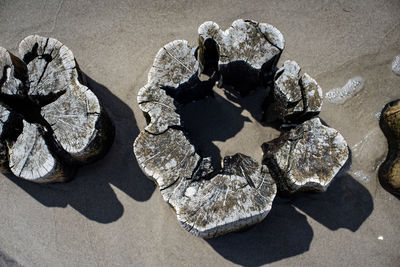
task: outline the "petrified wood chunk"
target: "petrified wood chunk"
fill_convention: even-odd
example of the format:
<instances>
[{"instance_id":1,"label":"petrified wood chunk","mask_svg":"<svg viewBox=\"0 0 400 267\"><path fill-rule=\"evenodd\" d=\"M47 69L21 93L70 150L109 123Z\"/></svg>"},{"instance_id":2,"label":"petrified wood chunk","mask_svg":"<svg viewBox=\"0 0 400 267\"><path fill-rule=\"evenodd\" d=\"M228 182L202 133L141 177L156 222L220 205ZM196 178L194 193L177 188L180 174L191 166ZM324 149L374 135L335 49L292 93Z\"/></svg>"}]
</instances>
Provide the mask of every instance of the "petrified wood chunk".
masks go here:
<instances>
[{"instance_id":1,"label":"petrified wood chunk","mask_svg":"<svg viewBox=\"0 0 400 267\"><path fill-rule=\"evenodd\" d=\"M241 95L245 95L251 90L270 81L276 71L275 67L285 46L285 41L280 31L273 26L265 23L260 23L250 20L244 20L240 19L233 22L231 27L225 31L221 30L217 23L210 21L203 23L198 29L199 39L198 57L200 65L200 72L210 76L215 72L220 72L219 88L225 85L233 86Z\"/></svg>"},{"instance_id":2,"label":"petrified wood chunk","mask_svg":"<svg viewBox=\"0 0 400 267\"><path fill-rule=\"evenodd\" d=\"M274 86L271 96L273 98L272 102L280 120L286 123L300 122L319 114L323 101L322 90L315 80L306 73L300 77L300 66L294 61L285 61L282 68L281 68L276 72Z\"/></svg>"},{"instance_id":3,"label":"petrified wood chunk","mask_svg":"<svg viewBox=\"0 0 400 267\"><path fill-rule=\"evenodd\" d=\"M386 137L387 138L389 150L386 159L382 164L379 169L379 179L382 186L388 191L394 194L400 195L400 100L396 100L387 104L382 111L380 119L380 126Z\"/></svg>"},{"instance_id":4,"label":"petrified wood chunk","mask_svg":"<svg viewBox=\"0 0 400 267\"><path fill-rule=\"evenodd\" d=\"M3 48L0 48L0 64L2 75L0 81L1 129L0 142L3 170L9 170L18 177L39 183L50 182L62 182L70 179L74 169L78 165L93 162L104 154L112 143L114 131L111 121L94 94L82 81L81 74L71 51L56 39L33 35L25 38L19 45L19 51L22 61Z\"/></svg>"},{"instance_id":5,"label":"petrified wood chunk","mask_svg":"<svg viewBox=\"0 0 400 267\"><path fill-rule=\"evenodd\" d=\"M318 191L325 191L333 179L348 159L349 153L347 144L341 134L334 129L323 125L319 118L314 118L299 125L295 128L283 134L278 138L262 145L264 153L263 160L263 164L267 165L271 173L277 184L279 191L285 193L293 193L297 191L313 190Z\"/></svg>"}]
</instances>

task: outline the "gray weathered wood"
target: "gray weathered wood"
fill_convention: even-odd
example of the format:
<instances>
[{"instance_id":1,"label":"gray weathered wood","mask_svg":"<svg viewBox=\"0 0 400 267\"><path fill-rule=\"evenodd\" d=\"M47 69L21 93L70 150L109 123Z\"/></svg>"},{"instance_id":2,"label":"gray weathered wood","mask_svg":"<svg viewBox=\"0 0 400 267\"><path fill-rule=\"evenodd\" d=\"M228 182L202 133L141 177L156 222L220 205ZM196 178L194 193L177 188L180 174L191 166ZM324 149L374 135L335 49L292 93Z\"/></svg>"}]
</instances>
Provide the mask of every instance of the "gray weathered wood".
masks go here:
<instances>
[{"instance_id":1,"label":"gray weathered wood","mask_svg":"<svg viewBox=\"0 0 400 267\"><path fill-rule=\"evenodd\" d=\"M185 179L180 179L173 187L173 192L169 198L169 202L176 211L178 219L184 228L193 234L200 237L207 238L213 237L247 227L257 223L264 219L270 211L277 189L274 181L269 174L267 167L259 164L254 160L249 157L242 154L236 154L233 156L224 158L224 162L223 171L210 179L202 179L193 181Z\"/></svg>"},{"instance_id":2,"label":"gray weathered wood","mask_svg":"<svg viewBox=\"0 0 400 267\"><path fill-rule=\"evenodd\" d=\"M9 162L9 168L14 175L35 182L60 182L68 180L76 166L91 162L102 156L110 146L113 138L113 126L105 111L94 94L83 82L73 54L67 47L55 39L32 35L25 38L19 45L19 51L22 61L17 58L5 49L0 49L0 64L3 73L0 86L0 102L6 110L12 114L13 120L2 125L8 129L7 136L0 136L2 142L8 146Z\"/></svg>"},{"instance_id":3,"label":"gray weathered wood","mask_svg":"<svg viewBox=\"0 0 400 267\"><path fill-rule=\"evenodd\" d=\"M321 109L323 101L322 90L315 80L306 73L300 76L300 66L294 61L288 61L290 60L284 62L283 67L278 70L275 77L273 92L273 101L272 105L280 120L285 123L300 122L318 114Z\"/></svg>"},{"instance_id":4,"label":"gray weathered wood","mask_svg":"<svg viewBox=\"0 0 400 267\"><path fill-rule=\"evenodd\" d=\"M188 102L206 96L215 82L213 78L205 82L199 80L197 76L199 64L194 55L195 49L190 47L186 41L176 40L166 45L159 51L149 72L147 84L139 90L137 99L140 108L146 116L148 124L135 140L133 148L139 165L145 174L154 181L159 187L164 200L174 208L183 227L197 236L206 237L211 237L249 226L263 219L269 211L276 192L276 187L265 166L259 166L255 161L244 155L236 155L231 158L226 158L223 173L215 174L211 164L211 158L202 158L196 153L196 149L189 141L183 130L182 123L175 104ZM208 212L214 212L216 216L206 217ZM206 218L207 222L199 220L200 216ZM216 209L220 209L218 215Z\"/></svg>"},{"instance_id":5,"label":"gray weathered wood","mask_svg":"<svg viewBox=\"0 0 400 267\"><path fill-rule=\"evenodd\" d=\"M10 111L6 108L0 103L0 171L3 172L7 171L8 167L8 154L7 145L5 141L4 140L5 135L6 135L4 127L8 120L10 116Z\"/></svg>"},{"instance_id":6,"label":"gray weathered wood","mask_svg":"<svg viewBox=\"0 0 400 267\"><path fill-rule=\"evenodd\" d=\"M294 119L299 123L320 113L322 102L322 90L308 74L300 75L300 66L293 61L287 61L277 73L276 65L285 43L282 34L272 25L237 19L228 30L222 31L215 22L206 22L199 27L199 46L197 50L182 40L173 41L160 49L149 72L147 84L139 90L137 99L140 108L145 114L148 124L135 140L133 148L139 165L145 174L158 185L164 200L173 207L182 226L194 235L206 238L216 236L247 227L262 220L269 212L278 187L283 192L292 192L310 189L324 191L348 158L348 151L346 142L336 130L322 125L318 118L307 121L277 139L263 146L265 154L263 163L268 165L259 164L248 156L240 154L224 158L221 170L214 170L210 158L203 158L189 140L184 128L184 123L177 112L181 105L211 95L209 91L219 77L219 86L230 85L242 95L257 86L271 86L274 105L284 123ZM204 83L197 77L196 73L211 77Z\"/></svg>"},{"instance_id":7,"label":"gray weathered wood","mask_svg":"<svg viewBox=\"0 0 400 267\"><path fill-rule=\"evenodd\" d=\"M323 125L319 118L314 118L299 125L295 128L283 134L278 138L268 143L264 143L262 147L264 152L263 161L269 168L273 177L277 184L279 192L291 193L310 190L319 191L325 191L333 179L346 162L349 156L349 151L346 142L341 134L334 129Z\"/></svg>"},{"instance_id":8,"label":"gray weathered wood","mask_svg":"<svg viewBox=\"0 0 400 267\"><path fill-rule=\"evenodd\" d=\"M214 72L220 73L219 87L226 86L231 86L242 95L246 94L251 90L268 82L275 71L276 64L285 45L285 41L280 31L273 26L265 23L260 23L250 20L244 20L240 19L233 22L229 29L222 31L217 23L210 21L204 23L198 28L199 42L198 56L200 64L200 72L210 75Z\"/></svg>"},{"instance_id":9,"label":"gray weathered wood","mask_svg":"<svg viewBox=\"0 0 400 267\"><path fill-rule=\"evenodd\" d=\"M253 21L240 19L233 22L230 28L224 31L220 29L219 25L217 23L210 21L205 22L198 28L199 40L201 47L209 39L213 39L216 43L218 47L219 56L218 60L220 65L224 64L228 64L234 61L243 61L249 64L252 68L260 70L264 64L275 56L280 54L285 45L285 41L280 31L273 26L265 23L260 23Z\"/></svg>"},{"instance_id":10,"label":"gray weathered wood","mask_svg":"<svg viewBox=\"0 0 400 267\"><path fill-rule=\"evenodd\" d=\"M40 131L41 127L37 125L29 123L24 120L23 123L23 131L18 137L16 141L11 144L9 148L9 165L13 174L16 176L35 182L41 183L52 182L61 182L67 180L62 163L54 156L46 143L43 135Z\"/></svg>"}]
</instances>

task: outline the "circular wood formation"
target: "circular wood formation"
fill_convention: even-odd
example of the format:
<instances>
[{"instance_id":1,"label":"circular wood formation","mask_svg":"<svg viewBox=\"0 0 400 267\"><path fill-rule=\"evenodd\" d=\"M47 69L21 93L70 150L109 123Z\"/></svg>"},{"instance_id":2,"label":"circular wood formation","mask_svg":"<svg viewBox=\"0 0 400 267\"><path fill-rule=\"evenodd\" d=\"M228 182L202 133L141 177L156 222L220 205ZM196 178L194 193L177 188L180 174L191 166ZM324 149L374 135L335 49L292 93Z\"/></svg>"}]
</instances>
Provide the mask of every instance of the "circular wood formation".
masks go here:
<instances>
[{"instance_id":1,"label":"circular wood formation","mask_svg":"<svg viewBox=\"0 0 400 267\"><path fill-rule=\"evenodd\" d=\"M336 130L322 124L317 116L322 107L322 91L316 81L307 74L300 75L300 67L295 61L286 61L281 68L276 67L285 45L284 37L273 25L247 20L236 20L228 30L222 31L215 22L205 22L199 28L199 42L197 47L193 47L184 40L175 40L160 49L149 72L147 85L140 89L137 97L139 106L147 119L148 124L135 140L133 148L140 167L146 175L158 185L164 200L173 207L182 226L194 235L206 238L216 236L250 226L263 220L268 214L277 191L284 193L292 193L306 190L325 191L333 179L348 159L349 153L346 141ZM203 157L189 141L177 109L184 104L213 95L213 87L216 83L220 87L228 88L244 96L257 87L270 88L266 101L265 112L273 111L281 123L290 124L292 127L277 139L262 145L264 156L262 164L247 156L239 153L223 158L221 170L213 170L210 157Z\"/></svg>"},{"instance_id":2,"label":"circular wood formation","mask_svg":"<svg viewBox=\"0 0 400 267\"><path fill-rule=\"evenodd\" d=\"M82 80L82 75L71 51L64 45L55 39L42 37L37 35L32 35L25 38L19 45L19 53L22 60L15 56L4 48L0 48L0 114L0 162L2 172L10 171L16 176L36 183L63 182L71 179L77 166L95 161L105 154L112 142L114 135L114 128L107 114L96 96L85 84Z\"/></svg>"}]
</instances>

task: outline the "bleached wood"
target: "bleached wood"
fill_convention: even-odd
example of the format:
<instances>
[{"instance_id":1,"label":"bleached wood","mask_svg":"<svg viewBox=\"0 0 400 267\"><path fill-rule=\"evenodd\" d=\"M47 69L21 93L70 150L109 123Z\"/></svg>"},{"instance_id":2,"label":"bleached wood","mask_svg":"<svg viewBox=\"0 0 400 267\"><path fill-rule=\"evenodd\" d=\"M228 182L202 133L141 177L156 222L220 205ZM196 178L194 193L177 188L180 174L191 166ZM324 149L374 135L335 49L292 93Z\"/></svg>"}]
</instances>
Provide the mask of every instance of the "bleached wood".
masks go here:
<instances>
[{"instance_id":1,"label":"bleached wood","mask_svg":"<svg viewBox=\"0 0 400 267\"><path fill-rule=\"evenodd\" d=\"M314 118L301 124L288 132L283 134L278 138L270 142L262 144L264 153L263 159L263 163L269 167L272 175L277 183L278 188L281 192L290 193L309 190L318 191L326 191L332 180L347 161L349 156L349 152L347 143L341 134L334 129L323 125L319 118Z\"/></svg>"},{"instance_id":2,"label":"bleached wood","mask_svg":"<svg viewBox=\"0 0 400 267\"><path fill-rule=\"evenodd\" d=\"M262 84L266 79L272 82L272 95L283 122L297 114L302 121L308 116L315 116L320 111L322 103L322 91L314 79L307 74L300 76L300 67L295 61L287 61L275 76L277 60L284 47L284 39L278 30L272 26L251 21L238 20L233 23L231 28L223 32L215 22L206 22L199 27L199 48L195 50L189 46L186 41L178 40L169 43L160 50L149 73L147 84L139 90L137 99L140 109L145 113L148 124L135 140L133 148L139 165L145 174L159 186L163 199L173 207L182 226L194 235L206 238L216 236L247 227L262 220L269 212L278 187L283 192L291 192L310 189L324 191L348 158L348 151L346 142L336 130L322 125L318 118L307 121L263 147L265 154L263 162L268 165L261 165L246 155L238 154L224 158L222 169L217 172L213 168L211 158L202 158L191 143L185 133L184 124L176 112L179 105L198 99L194 96L198 91L200 81L193 76L198 70L211 78L207 81L214 84L216 76L222 79L228 77L234 87L243 80L243 84L237 87L246 92L247 81L253 86ZM182 95L189 92L191 96L182 101ZM242 67L236 62L246 62L246 67ZM196 52L198 63L192 55ZM203 97L207 94L199 94Z\"/></svg>"},{"instance_id":3,"label":"bleached wood","mask_svg":"<svg viewBox=\"0 0 400 267\"><path fill-rule=\"evenodd\" d=\"M143 112L149 116L150 120L149 124L146 126L145 130L151 133L158 134L163 132L167 130L171 126L181 126L180 116L176 112L176 107L173 98L167 95L165 91L159 87L153 84L149 84L139 90L137 99L140 108Z\"/></svg>"},{"instance_id":4,"label":"bleached wood","mask_svg":"<svg viewBox=\"0 0 400 267\"><path fill-rule=\"evenodd\" d=\"M213 39L218 45L220 55L219 58L219 64L228 64L235 61L244 61L250 65L254 69L261 69L264 64L275 56L280 54L285 45L285 41L281 33L274 26L264 23L260 23L253 21L240 19L233 22L230 28L224 31L220 29L219 25L217 23L210 21L204 22L198 29L199 41L202 45L207 39Z\"/></svg>"},{"instance_id":5,"label":"bleached wood","mask_svg":"<svg viewBox=\"0 0 400 267\"><path fill-rule=\"evenodd\" d=\"M210 89L216 81L215 77L203 84L197 77L199 64L194 55L196 50L182 40L176 40L166 45L160 49L149 72L147 84L139 90L137 100L140 108L147 116L148 124L135 140L133 147L136 158L143 172L159 186L163 199L175 209L177 216L183 227L195 235L206 238L215 236L247 227L262 220L268 213L276 193L276 187L265 166L261 166L247 156L238 154L232 157L225 158L223 173L215 173L211 165L211 158L201 158L185 134L180 117L177 113L177 103L195 100L207 95L208 85ZM218 197L211 197L218 193ZM206 222L200 218L205 217Z\"/></svg>"},{"instance_id":6,"label":"bleached wood","mask_svg":"<svg viewBox=\"0 0 400 267\"><path fill-rule=\"evenodd\" d=\"M6 123L8 120L10 115L10 111L7 108L0 104L0 171L4 172L7 171L8 163L8 151L6 143L4 140L5 132L4 128Z\"/></svg>"},{"instance_id":7,"label":"bleached wood","mask_svg":"<svg viewBox=\"0 0 400 267\"><path fill-rule=\"evenodd\" d=\"M148 74L148 84L154 84L157 86L167 86L175 88L188 81L196 72L198 68L198 63L194 55L195 53L195 48L190 46L186 40L176 40L169 43L160 49L155 58L152 66Z\"/></svg>"},{"instance_id":8,"label":"bleached wood","mask_svg":"<svg viewBox=\"0 0 400 267\"><path fill-rule=\"evenodd\" d=\"M43 136L40 132L37 125L29 123L24 120L23 123L23 130L14 143L9 147L9 163L11 171L15 176L35 182L41 183L50 182L59 182L65 180L64 171L61 163L53 156L46 143Z\"/></svg>"},{"instance_id":9,"label":"bleached wood","mask_svg":"<svg viewBox=\"0 0 400 267\"><path fill-rule=\"evenodd\" d=\"M200 237L207 238L213 237L237 230L257 223L264 219L271 209L272 203L277 191L275 183L269 174L268 169L264 166L259 165L256 161L247 156L241 154L237 154L233 156L224 158L224 167L222 172L209 180L203 179L192 181L185 179L180 179L173 187L173 191L168 201L176 211L178 219L184 228L193 234Z\"/></svg>"},{"instance_id":10,"label":"bleached wood","mask_svg":"<svg viewBox=\"0 0 400 267\"><path fill-rule=\"evenodd\" d=\"M13 115L14 121L7 123L9 131L8 135L0 140L9 147L9 167L16 176L36 182L60 182L68 180L76 165L91 162L103 155L109 147L113 138L113 126L105 111L101 106L96 96L82 81L82 76L71 51L64 45L55 39L32 35L25 38L19 45L19 51L23 62L4 49L0 49L0 65L3 71L1 89L0 101Z\"/></svg>"},{"instance_id":11,"label":"bleached wood","mask_svg":"<svg viewBox=\"0 0 400 267\"><path fill-rule=\"evenodd\" d=\"M0 47L0 73L1 77L0 84L0 93L10 95L16 95L22 93L23 87L25 81L16 78L16 74L20 74L25 72L23 64L20 60L10 53L4 48ZM20 69L19 72L16 67Z\"/></svg>"},{"instance_id":12,"label":"bleached wood","mask_svg":"<svg viewBox=\"0 0 400 267\"><path fill-rule=\"evenodd\" d=\"M323 101L322 90L315 80L306 73L300 76L301 69L297 62L288 60L284 62L283 66L276 72L273 91L272 93L274 102L272 103L281 121L287 123L300 122L306 120L310 117L317 115L321 109Z\"/></svg>"}]
</instances>

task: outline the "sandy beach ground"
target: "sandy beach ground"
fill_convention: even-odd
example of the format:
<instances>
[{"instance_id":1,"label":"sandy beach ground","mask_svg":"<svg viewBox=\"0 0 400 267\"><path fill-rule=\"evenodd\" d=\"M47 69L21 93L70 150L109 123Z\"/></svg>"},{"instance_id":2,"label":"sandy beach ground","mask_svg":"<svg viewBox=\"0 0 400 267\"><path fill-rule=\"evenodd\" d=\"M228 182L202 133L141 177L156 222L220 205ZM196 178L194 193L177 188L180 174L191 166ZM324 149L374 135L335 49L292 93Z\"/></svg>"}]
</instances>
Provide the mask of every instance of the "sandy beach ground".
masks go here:
<instances>
[{"instance_id":1,"label":"sandy beach ground","mask_svg":"<svg viewBox=\"0 0 400 267\"><path fill-rule=\"evenodd\" d=\"M104 159L80 169L72 182L65 184L39 185L19 180L9 175L0 175L0 265L47 266L125 266L129 265L204 266L252 265L303 266L397 266L400 259L400 200L382 189L377 179L377 167L387 153L386 141L379 128L377 114L388 101L400 98L400 77L391 72L391 63L394 57L400 54L400 1L195 1L32 1L0 0L0 45L16 54L19 42L28 35L37 34L56 38L72 50L81 68L90 79L90 83L111 116L116 127L116 138L111 150ZM213 20L225 29L237 18L251 19L272 24L280 30L286 39L286 46L280 64L287 59L294 60L321 85L324 92L344 86L350 78L361 76L365 80L363 89L342 105L332 104L325 100L321 114L322 120L342 133L351 148L352 159L347 172L337 177L327 192L322 194L306 194L287 199L276 198L270 213L263 222L245 232L234 233L210 240L196 238L181 228L174 213L162 199L155 185L143 175L137 164L132 151L132 143L146 122L136 103L137 92L145 83L155 55L164 44L176 39L184 39L196 45L198 25L207 20ZM256 93L243 100L242 106L228 102L222 97L204 101L205 108L193 106L187 116L193 119L202 117L204 110L210 110L203 116L216 116L227 125L223 131L214 120L210 125L207 119L201 119L199 129L207 128L209 147L223 156L240 151L261 160L261 143L276 137L277 133L260 125L253 115L261 98Z\"/></svg>"}]
</instances>

